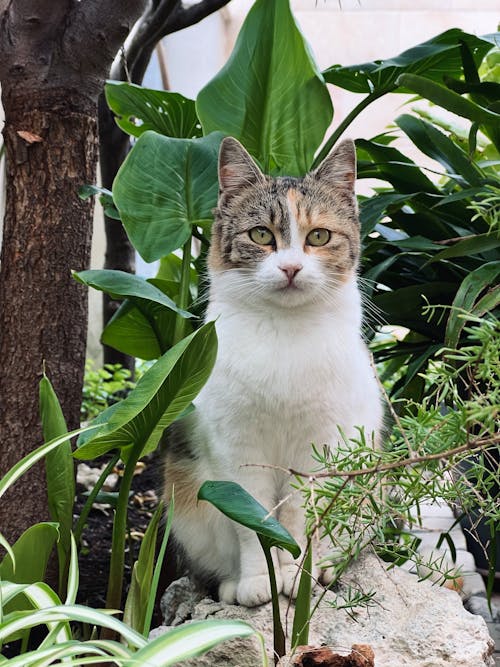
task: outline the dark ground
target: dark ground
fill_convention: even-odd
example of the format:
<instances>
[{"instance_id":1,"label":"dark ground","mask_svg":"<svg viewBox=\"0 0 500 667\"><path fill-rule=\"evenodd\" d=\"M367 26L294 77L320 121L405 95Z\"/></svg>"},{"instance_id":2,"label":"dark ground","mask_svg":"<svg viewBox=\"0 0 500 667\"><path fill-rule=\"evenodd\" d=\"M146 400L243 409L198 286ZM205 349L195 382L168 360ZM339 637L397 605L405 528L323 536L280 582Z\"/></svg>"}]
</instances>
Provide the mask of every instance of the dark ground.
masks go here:
<instances>
[{"instance_id":1,"label":"dark ground","mask_svg":"<svg viewBox=\"0 0 500 667\"><path fill-rule=\"evenodd\" d=\"M110 506L104 511L97 509L92 509L82 536L82 546L79 557L80 581L77 603L97 608L105 608L105 602L112 540L113 510ZM144 533L161 497L162 476L160 456L156 452L145 459L143 471L135 475L132 482L132 495L129 504L129 518L128 537L125 555L124 590L124 600L129 587L132 564L137 558ZM172 552L168 547L158 591L159 598L175 575L175 557ZM84 494L85 488L78 485L75 509L78 514L86 499ZM91 462L92 466L98 467L108 462L109 458L102 457ZM153 621L161 622L159 615Z\"/></svg>"}]
</instances>

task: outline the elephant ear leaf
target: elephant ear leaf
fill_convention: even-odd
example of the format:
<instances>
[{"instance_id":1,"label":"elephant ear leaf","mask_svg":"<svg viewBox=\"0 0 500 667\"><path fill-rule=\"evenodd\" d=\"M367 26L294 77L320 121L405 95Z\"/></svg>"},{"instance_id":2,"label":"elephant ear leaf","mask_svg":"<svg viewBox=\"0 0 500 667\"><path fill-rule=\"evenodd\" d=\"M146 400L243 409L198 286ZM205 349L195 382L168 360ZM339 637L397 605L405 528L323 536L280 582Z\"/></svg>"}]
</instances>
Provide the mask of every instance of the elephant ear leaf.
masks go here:
<instances>
[{"instance_id":1,"label":"elephant ear leaf","mask_svg":"<svg viewBox=\"0 0 500 667\"><path fill-rule=\"evenodd\" d=\"M128 236L136 249L147 263L155 261L181 247L190 237L193 226L208 224L212 219L212 209L216 206L218 192L217 169L218 152L222 133L213 133L198 139L182 139L167 137L150 130L141 135L120 168L113 185L113 197Z\"/></svg>"},{"instance_id":2,"label":"elephant ear leaf","mask_svg":"<svg viewBox=\"0 0 500 667\"><path fill-rule=\"evenodd\" d=\"M312 58L304 38L296 24L289 5L289 0L256 0L241 29L234 49L226 65L200 92L197 99L197 111L205 133L219 130L238 139L259 162L266 173L285 173L292 176L301 176L310 169L314 155L331 121L333 113L330 97L322 76Z\"/></svg>"}]
</instances>

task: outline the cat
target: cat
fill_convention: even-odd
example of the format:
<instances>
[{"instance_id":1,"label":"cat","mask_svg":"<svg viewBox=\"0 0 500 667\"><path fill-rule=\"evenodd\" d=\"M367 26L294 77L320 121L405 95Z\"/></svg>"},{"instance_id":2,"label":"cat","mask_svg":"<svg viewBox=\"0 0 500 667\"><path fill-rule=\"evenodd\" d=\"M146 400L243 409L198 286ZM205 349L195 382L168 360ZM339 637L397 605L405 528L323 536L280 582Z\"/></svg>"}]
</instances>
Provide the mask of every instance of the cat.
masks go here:
<instances>
[{"instance_id":1,"label":"cat","mask_svg":"<svg viewBox=\"0 0 500 667\"><path fill-rule=\"evenodd\" d=\"M198 579L217 582L219 598L226 603L237 603L250 607L268 602L271 595L265 559L257 537L249 530L235 524L206 502L196 502L197 491L205 480L229 480L237 482L269 510L290 494L290 476L267 465L304 471L312 469L311 444L335 446L341 438L339 427L347 438L358 436L357 426L364 427L367 440L378 440L382 421L382 406L379 389L361 333L361 299L357 283L360 237L354 186L356 165L354 144L349 139L340 143L318 168L302 178L265 176L237 139L224 138L219 153L219 193L208 260L210 287L206 321L215 320L219 346L216 363L210 378L194 402L197 409L174 426L165 463L166 499L175 485L174 535ZM304 514L299 493L280 506L276 516L300 544L304 545ZM293 596L298 566L286 550L274 554L278 591ZM261 468L244 464L264 464Z\"/></svg>"}]
</instances>

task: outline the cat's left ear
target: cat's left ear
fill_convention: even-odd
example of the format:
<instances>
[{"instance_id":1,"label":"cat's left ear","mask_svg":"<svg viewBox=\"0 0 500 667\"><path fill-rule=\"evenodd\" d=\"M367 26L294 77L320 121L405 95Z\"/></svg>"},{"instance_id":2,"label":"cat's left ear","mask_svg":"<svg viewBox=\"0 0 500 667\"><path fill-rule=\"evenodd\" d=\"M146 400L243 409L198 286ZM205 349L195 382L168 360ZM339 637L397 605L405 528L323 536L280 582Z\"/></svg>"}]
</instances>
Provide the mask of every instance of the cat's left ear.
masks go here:
<instances>
[{"instance_id":1,"label":"cat's left ear","mask_svg":"<svg viewBox=\"0 0 500 667\"><path fill-rule=\"evenodd\" d=\"M344 187L354 191L356 172L356 154L354 142L350 139L345 139L334 148L331 153L327 156L316 170L311 174L314 178L334 187Z\"/></svg>"},{"instance_id":2,"label":"cat's left ear","mask_svg":"<svg viewBox=\"0 0 500 667\"><path fill-rule=\"evenodd\" d=\"M218 173L219 173L219 187L221 193L234 194L255 183L264 182L265 179L262 173L252 158L242 145L235 139L231 137L225 137L220 145Z\"/></svg>"}]
</instances>

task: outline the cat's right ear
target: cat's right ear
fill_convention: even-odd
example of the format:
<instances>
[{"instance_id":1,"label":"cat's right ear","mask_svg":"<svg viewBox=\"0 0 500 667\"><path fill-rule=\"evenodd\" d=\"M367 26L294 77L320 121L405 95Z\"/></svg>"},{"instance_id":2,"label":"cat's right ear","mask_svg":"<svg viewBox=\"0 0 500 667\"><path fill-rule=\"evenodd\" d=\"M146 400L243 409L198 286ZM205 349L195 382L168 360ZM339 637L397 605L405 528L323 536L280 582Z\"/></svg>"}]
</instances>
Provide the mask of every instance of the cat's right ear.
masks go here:
<instances>
[{"instance_id":1,"label":"cat's right ear","mask_svg":"<svg viewBox=\"0 0 500 667\"><path fill-rule=\"evenodd\" d=\"M227 137L223 139L220 147L218 172L219 176L219 193L232 195L249 185L260 182L264 182L265 178L261 171L244 147L235 139L231 137Z\"/></svg>"}]
</instances>

